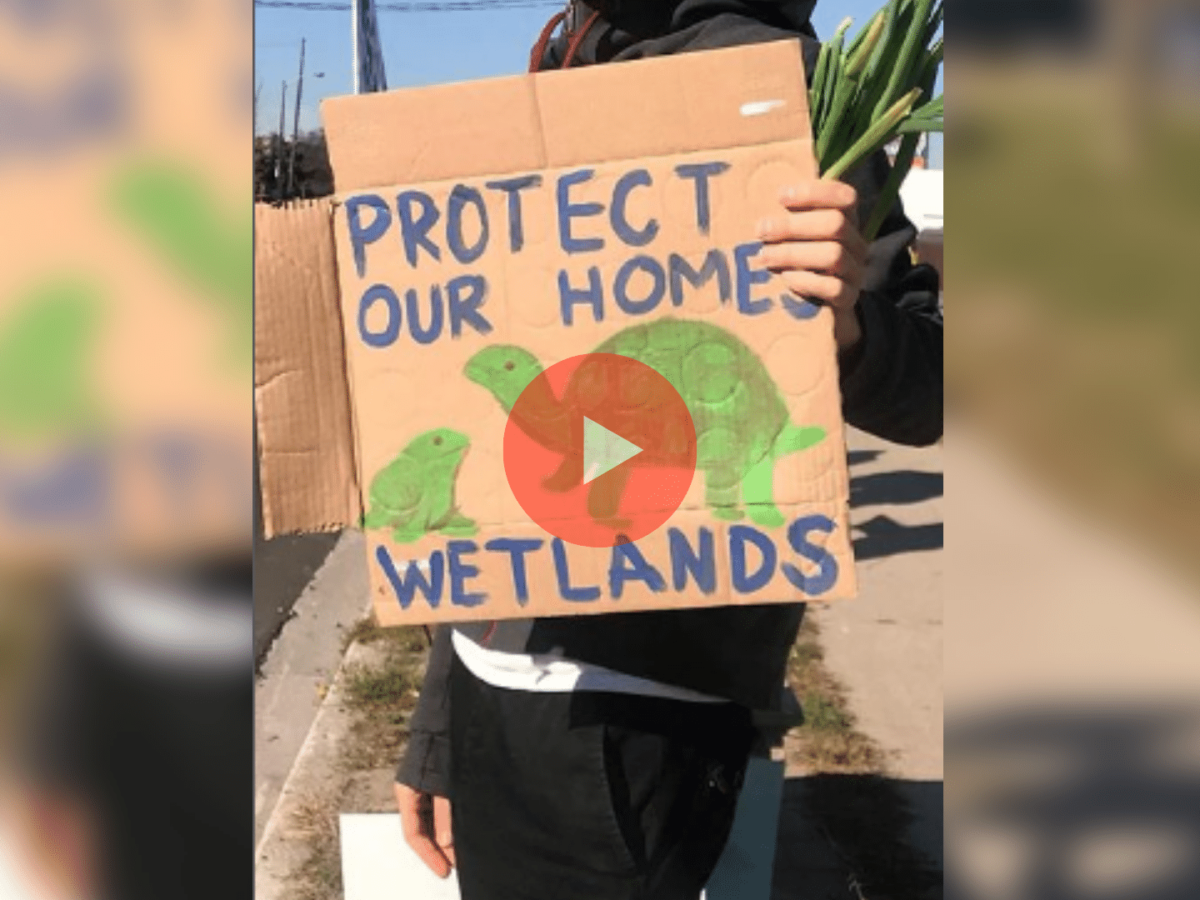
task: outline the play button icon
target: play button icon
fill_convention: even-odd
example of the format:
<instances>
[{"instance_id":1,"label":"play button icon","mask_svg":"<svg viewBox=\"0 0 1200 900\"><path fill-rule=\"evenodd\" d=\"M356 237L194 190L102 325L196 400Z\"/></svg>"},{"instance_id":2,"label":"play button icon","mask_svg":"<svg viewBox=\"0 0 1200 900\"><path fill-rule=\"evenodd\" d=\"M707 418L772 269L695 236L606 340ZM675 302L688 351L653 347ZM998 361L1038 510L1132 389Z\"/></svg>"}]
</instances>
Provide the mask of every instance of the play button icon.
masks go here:
<instances>
[{"instance_id":1,"label":"play button icon","mask_svg":"<svg viewBox=\"0 0 1200 900\"><path fill-rule=\"evenodd\" d=\"M642 452L641 448L585 416L583 420L584 428L584 471L583 484L587 484Z\"/></svg>"},{"instance_id":2,"label":"play button icon","mask_svg":"<svg viewBox=\"0 0 1200 900\"><path fill-rule=\"evenodd\" d=\"M517 348L491 347L468 368L468 376L492 389L502 404L511 383L520 381L519 395L513 391L504 437L504 468L512 492L525 513L544 530L571 543L601 548L635 541L662 526L681 505L694 479L697 452L695 427L687 405L669 379L649 365L620 354L600 353L578 355L541 370L528 353Z\"/></svg>"}]
</instances>

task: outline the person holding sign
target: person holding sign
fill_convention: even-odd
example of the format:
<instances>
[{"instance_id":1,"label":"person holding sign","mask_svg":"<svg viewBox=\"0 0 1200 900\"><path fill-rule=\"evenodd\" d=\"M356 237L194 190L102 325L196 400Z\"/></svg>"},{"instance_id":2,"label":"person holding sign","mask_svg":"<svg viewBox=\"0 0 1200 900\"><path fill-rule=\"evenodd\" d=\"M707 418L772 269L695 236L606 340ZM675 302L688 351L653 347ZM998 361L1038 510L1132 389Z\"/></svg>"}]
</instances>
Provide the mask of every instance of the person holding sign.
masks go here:
<instances>
[{"instance_id":1,"label":"person holding sign","mask_svg":"<svg viewBox=\"0 0 1200 900\"><path fill-rule=\"evenodd\" d=\"M445 877L456 866L463 900L697 900L727 840L749 754L756 737L754 711L777 709L788 653L800 628L804 605L784 603L478 623L438 628L406 755L397 770L395 791L407 841L434 872ZM942 324L936 271L914 265L908 251L916 232L897 204L870 244L859 231L887 180L889 164L882 152L838 181L811 181L790 186L757 223L746 222L747 238L762 241L758 264L777 273L794 296L832 309L845 421L883 439L911 445L933 444L942 434ZM820 48L808 18L816 0L589 0L552 19L532 52L531 70L558 69L798 37L810 74Z\"/></svg>"}]
</instances>

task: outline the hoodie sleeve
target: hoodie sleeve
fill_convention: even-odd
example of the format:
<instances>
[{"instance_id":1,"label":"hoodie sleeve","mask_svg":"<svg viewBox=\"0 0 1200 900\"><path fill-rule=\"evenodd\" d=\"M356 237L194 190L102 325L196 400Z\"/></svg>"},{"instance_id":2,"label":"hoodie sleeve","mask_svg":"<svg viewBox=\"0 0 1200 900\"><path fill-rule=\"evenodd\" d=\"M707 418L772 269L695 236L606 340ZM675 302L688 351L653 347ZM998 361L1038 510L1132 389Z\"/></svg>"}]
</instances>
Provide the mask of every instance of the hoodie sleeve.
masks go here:
<instances>
[{"instance_id":1,"label":"hoodie sleeve","mask_svg":"<svg viewBox=\"0 0 1200 900\"><path fill-rule=\"evenodd\" d=\"M914 265L909 249L917 232L897 202L871 246L864 288L857 307L863 339L839 357L843 413L848 424L888 441L916 446L933 444L943 435L943 316L940 302L938 273L929 265ZM859 192L859 221L867 220L891 167L882 151L847 178Z\"/></svg>"},{"instance_id":2,"label":"hoodie sleeve","mask_svg":"<svg viewBox=\"0 0 1200 900\"><path fill-rule=\"evenodd\" d=\"M451 641L451 627L441 625L436 630L417 707L410 721L408 745L396 771L395 780L416 790L439 796L450 797L450 670L454 651Z\"/></svg>"}]
</instances>

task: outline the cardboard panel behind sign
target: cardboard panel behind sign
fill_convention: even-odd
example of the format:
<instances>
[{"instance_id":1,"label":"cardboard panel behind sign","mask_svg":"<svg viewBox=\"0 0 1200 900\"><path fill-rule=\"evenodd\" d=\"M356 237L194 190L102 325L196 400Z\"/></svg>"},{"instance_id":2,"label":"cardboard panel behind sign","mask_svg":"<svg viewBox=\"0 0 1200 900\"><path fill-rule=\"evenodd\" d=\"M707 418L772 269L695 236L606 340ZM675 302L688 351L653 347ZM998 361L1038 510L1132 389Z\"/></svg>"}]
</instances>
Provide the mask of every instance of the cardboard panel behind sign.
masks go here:
<instances>
[{"instance_id":1,"label":"cardboard panel behind sign","mask_svg":"<svg viewBox=\"0 0 1200 900\"><path fill-rule=\"evenodd\" d=\"M255 392L265 535L269 537L299 531L323 531L356 524L361 516L354 464L350 412L343 350L331 227L332 206L326 199L278 207L255 205Z\"/></svg>"}]
</instances>

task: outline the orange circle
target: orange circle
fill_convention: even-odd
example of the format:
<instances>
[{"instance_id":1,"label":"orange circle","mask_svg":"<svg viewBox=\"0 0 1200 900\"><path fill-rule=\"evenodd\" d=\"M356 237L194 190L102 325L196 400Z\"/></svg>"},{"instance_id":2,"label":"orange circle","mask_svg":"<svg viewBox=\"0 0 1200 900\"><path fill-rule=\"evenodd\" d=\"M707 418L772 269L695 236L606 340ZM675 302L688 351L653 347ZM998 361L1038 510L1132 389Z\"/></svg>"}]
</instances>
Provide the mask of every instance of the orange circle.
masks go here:
<instances>
[{"instance_id":1,"label":"orange circle","mask_svg":"<svg viewBox=\"0 0 1200 900\"><path fill-rule=\"evenodd\" d=\"M553 365L536 376L523 391L510 411L504 435L504 467L512 492L529 517L547 532L573 544L604 548L641 539L665 523L683 502L694 476L696 461L695 427L686 404L670 382L650 366L622 355L598 353L576 356ZM597 447L631 444L624 452L641 451L608 468L615 458Z\"/></svg>"}]
</instances>

